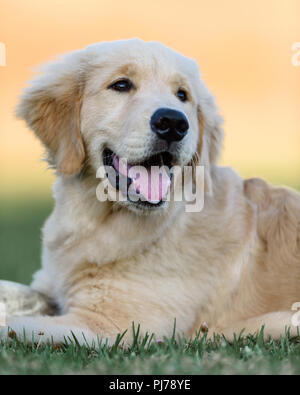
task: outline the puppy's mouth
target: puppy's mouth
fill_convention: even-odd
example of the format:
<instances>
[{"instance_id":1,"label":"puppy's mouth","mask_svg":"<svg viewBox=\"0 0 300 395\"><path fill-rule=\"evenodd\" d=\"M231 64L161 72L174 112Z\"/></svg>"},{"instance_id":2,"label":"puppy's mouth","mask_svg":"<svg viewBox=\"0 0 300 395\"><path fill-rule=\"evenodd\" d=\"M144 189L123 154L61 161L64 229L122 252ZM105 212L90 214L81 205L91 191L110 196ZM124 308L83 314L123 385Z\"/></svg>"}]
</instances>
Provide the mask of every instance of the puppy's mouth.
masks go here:
<instances>
[{"instance_id":1,"label":"puppy's mouth","mask_svg":"<svg viewBox=\"0 0 300 395\"><path fill-rule=\"evenodd\" d=\"M171 169L173 160L173 155L167 151L155 154L141 162L129 163L125 158L121 158L107 147L103 154L103 162L106 169L107 176L112 186L122 192L123 196L126 196L129 201L143 207L155 207L162 205L167 195L172 179Z\"/></svg>"}]
</instances>

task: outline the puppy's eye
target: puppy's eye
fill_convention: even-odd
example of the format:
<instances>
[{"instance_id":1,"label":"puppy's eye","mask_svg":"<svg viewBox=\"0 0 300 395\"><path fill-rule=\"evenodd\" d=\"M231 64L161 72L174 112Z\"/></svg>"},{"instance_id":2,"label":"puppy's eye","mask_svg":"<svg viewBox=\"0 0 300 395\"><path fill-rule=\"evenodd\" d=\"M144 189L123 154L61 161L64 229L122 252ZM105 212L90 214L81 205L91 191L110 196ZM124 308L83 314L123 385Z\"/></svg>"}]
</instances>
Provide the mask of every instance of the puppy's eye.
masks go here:
<instances>
[{"instance_id":1,"label":"puppy's eye","mask_svg":"<svg viewBox=\"0 0 300 395\"><path fill-rule=\"evenodd\" d=\"M123 79L116 82L115 82L108 87L108 89L112 89L119 92L129 92L133 87L133 85L131 81L127 79Z\"/></svg>"},{"instance_id":2,"label":"puppy's eye","mask_svg":"<svg viewBox=\"0 0 300 395\"><path fill-rule=\"evenodd\" d=\"M183 89L179 89L176 94L177 97L183 102L187 101L187 94Z\"/></svg>"}]
</instances>

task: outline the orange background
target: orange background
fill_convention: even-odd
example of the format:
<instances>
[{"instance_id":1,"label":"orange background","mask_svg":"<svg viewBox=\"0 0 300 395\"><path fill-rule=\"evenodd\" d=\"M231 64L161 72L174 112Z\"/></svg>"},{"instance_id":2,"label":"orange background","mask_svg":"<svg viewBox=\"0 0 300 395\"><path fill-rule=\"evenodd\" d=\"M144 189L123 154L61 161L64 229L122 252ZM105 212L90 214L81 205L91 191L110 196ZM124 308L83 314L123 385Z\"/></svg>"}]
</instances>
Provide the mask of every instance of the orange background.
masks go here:
<instances>
[{"instance_id":1,"label":"orange background","mask_svg":"<svg viewBox=\"0 0 300 395\"><path fill-rule=\"evenodd\" d=\"M1 195L49 194L52 175L46 171L46 164L39 162L42 152L40 144L20 121L15 120L13 113L19 93L33 74L31 70L34 66L51 59L58 54L83 47L95 42L137 37L147 40L157 40L197 60L205 80L216 96L224 117L226 137L222 163L232 165L245 176L262 176L276 183L283 183L300 187L300 68L292 65L292 43L300 41L300 0L105 0L0 0L0 41L6 45L7 65L0 68L0 171Z\"/></svg>"}]
</instances>

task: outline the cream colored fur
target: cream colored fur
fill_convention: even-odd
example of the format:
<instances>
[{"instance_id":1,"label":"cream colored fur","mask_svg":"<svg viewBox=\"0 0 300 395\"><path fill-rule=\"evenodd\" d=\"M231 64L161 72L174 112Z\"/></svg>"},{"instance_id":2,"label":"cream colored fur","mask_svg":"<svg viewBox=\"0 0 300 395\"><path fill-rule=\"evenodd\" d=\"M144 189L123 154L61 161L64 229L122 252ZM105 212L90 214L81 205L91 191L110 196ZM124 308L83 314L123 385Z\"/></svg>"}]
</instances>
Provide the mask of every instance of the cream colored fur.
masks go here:
<instances>
[{"instance_id":1,"label":"cream colored fur","mask_svg":"<svg viewBox=\"0 0 300 395\"><path fill-rule=\"evenodd\" d=\"M46 67L43 74L35 79L23 95L18 110L19 117L23 118L45 145L51 165L57 170L57 180L54 186L55 207L43 230L43 246L42 269L35 275L32 287L52 298L60 307L60 315L55 317L10 317L8 324L21 337L25 328L28 338L34 331L36 340L46 341L52 337L56 343L73 333L84 343L82 332L90 343L98 337L113 341L118 333L129 329L126 339L130 342L132 321L141 325L142 333L153 332L159 337L171 335L175 317L178 334L193 335L205 321L211 334L221 331L231 340L234 332L256 332L265 324L265 334L278 338L289 326L294 336L298 328L291 326L292 304L300 300L300 195L291 190L272 187L260 179L244 180L232 169L219 167L216 163L221 149L223 134L221 127L222 122L213 98L201 80L196 63L158 43L145 43L139 40L97 44L68 55ZM199 162L205 166L205 207L200 213L186 213L182 202L172 202L155 212L139 212L132 207L109 202L101 203L96 199L96 170L102 163L102 152L106 145L130 161L142 161L150 152L154 137L149 126L150 115L159 107L169 107L185 112L191 126L180 151L180 166L188 164L198 148ZM108 84L121 77L127 77L134 81L136 89L128 94L119 94L107 89ZM174 94L179 87L184 87L190 96L188 102L182 104Z\"/></svg>"}]
</instances>

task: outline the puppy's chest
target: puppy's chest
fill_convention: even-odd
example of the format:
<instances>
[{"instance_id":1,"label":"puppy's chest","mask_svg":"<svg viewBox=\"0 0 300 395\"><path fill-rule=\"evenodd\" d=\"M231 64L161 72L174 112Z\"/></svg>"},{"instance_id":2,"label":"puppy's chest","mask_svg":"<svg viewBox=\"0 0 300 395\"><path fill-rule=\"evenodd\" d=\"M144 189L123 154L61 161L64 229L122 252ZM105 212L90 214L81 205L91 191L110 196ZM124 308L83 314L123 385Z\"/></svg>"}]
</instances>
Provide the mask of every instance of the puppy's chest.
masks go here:
<instances>
[{"instance_id":1,"label":"puppy's chest","mask_svg":"<svg viewBox=\"0 0 300 395\"><path fill-rule=\"evenodd\" d=\"M217 288L217 277L209 271L201 271L190 257L182 256L178 250L176 255L170 254L167 260L164 255L156 254L146 254L140 257L101 266L87 262L79 266L67 275L64 286L65 308L78 307L101 314L105 313L117 321L122 317L127 321L145 320L145 313L150 314L153 320L155 316L169 320L176 317L191 320L202 305L207 306L212 298L213 290Z\"/></svg>"}]
</instances>

